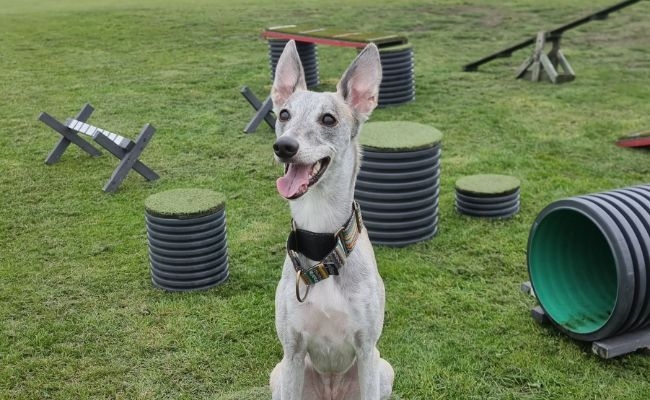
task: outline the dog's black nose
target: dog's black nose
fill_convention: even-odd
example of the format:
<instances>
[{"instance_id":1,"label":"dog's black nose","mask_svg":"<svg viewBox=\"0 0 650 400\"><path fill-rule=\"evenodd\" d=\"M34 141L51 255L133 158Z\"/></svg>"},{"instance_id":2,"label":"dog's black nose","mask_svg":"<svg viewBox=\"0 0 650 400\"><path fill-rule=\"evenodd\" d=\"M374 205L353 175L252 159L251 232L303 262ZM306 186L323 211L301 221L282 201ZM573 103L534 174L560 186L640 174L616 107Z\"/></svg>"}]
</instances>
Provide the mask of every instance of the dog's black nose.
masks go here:
<instances>
[{"instance_id":1,"label":"dog's black nose","mask_svg":"<svg viewBox=\"0 0 650 400\"><path fill-rule=\"evenodd\" d=\"M273 148L275 153L279 158L284 159L288 159L294 156L298 152L299 146L298 141L293 138L289 137L282 136L274 143Z\"/></svg>"}]
</instances>

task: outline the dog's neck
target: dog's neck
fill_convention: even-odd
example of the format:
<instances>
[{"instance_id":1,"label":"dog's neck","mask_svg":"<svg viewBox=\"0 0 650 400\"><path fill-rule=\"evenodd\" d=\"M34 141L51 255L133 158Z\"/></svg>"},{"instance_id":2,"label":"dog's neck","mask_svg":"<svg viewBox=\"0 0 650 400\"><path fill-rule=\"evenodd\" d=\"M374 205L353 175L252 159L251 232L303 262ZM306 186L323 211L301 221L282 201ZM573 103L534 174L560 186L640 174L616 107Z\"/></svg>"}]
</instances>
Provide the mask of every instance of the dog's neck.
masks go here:
<instances>
[{"instance_id":1,"label":"dog's neck","mask_svg":"<svg viewBox=\"0 0 650 400\"><path fill-rule=\"evenodd\" d=\"M328 171L329 175L326 180L312 188L303 197L289 202L293 220L297 228L320 233L336 233L348 220L352 212L352 205L354 198L354 187L359 163L358 146L353 142L341 157L344 161L330 167L339 169L335 171Z\"/></svg>"}]
</instances>

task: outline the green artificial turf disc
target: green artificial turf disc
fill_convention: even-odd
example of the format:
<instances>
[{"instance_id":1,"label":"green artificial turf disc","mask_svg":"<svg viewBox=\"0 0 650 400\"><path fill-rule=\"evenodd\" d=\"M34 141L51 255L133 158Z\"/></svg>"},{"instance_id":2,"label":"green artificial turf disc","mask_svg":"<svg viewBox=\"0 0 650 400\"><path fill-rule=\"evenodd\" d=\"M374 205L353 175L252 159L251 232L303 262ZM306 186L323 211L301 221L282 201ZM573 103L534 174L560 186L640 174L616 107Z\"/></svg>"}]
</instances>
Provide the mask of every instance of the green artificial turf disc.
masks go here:
<instances>
[{"instance_id":1,"label":"green artificial turf disc","mask_svg":"<svg viewBox=\"0 0 650 400\"><path fill-rule=\"evenodd\" d=\"M370 150L386 152L411 151L433 147L441 141L443 134L438 130L428 125L406 121L388 121L386 122L371 122L364 125L361 132L359 141L362 146Z\"/></svg>"},{"instance_id":2,"label":"green artificial turf disc","mask_svg":"<svg viewBox=\"0 0 650 400\"><path fill-rule=\"evenodd\" d=\"M221 210L225 207L225 196L220 193L205 189L174 189L151 195L145 201L145 210L151 215L164 218L189 219L211 214L215 213Z\"/></svg>"},{"instance_id":3,"label":"green artificial turf disc","mask_svg":"<svg viewBox=\"0 0 650 400\"><path fill-rule=\"evenodd\" d=\"M478 174L461 178L456 181L455 187L458 192L474 196L483 197L498 196L513 193L519 189L520 185L520 180L512 176L495 174Z\"/></svg>"}]
</instances>

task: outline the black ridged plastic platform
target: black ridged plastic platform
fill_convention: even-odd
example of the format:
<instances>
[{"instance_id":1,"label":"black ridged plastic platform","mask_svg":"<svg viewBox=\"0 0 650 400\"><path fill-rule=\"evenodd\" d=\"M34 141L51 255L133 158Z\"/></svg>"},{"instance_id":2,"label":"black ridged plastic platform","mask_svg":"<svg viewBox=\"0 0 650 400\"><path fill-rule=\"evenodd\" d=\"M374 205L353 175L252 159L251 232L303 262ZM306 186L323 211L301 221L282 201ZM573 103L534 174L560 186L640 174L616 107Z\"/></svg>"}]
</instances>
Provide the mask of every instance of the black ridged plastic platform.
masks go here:
<instances>
[{"instance_id":1,"label":"black ridged plastic platform","mask_svg":"<svg viewBox=\"0 0 650 400\"><path fill-rule=\"evenodd\" d=\"M413 49L411 44L402 44L402 45L387 47L380 47L379 50L383 73L383 78L380 87L378 105L383 106L397 105L409 102L415 99L414 65L413 54Z\"/></svg>"},{"instance_id":2,"label":"black ridged plastic platform","mask_svg":"<svg viewBox=\"0 0 650 400\"><path fill-rule=\"evenodd\" d=\"M518 213L520 206L520 183L518 179L506 175L484 174L464 177L458 180L456 184L455 206L457 211L462 214L475 217L496 218L508 218Z\"/></svg>"},{"instance_id":3,"label":"black ridged plastic platform","mask_svg":"<svg viewBox=\"0 0 650 400\"><path fill-rule=\"evenodd\" d=\"M296 42L296 47L304 70L306 83L308 88L316 87L319 83L319 72L318 65L317 48L314 43ZM273 81L277 64L287 42L287 40L269 40L269 56L271 71L271 80Z\"/></svg>"},{"instance_id":4,"label":"black ridged plastic platform","mask_svg":"<svg viewBox=\"0 0 650 400\"><path fill-rule=\"evenodd\" d=\"M176 189L150 196L145 202L145 217L148 243L151 278L154 286L170 291L204 290L215 286L225 281L229 277L225 205L220 194L202 189Z\"/></svg>"},{"instance_id":5,"label":"black ridged plastic platform","mask_svg":"<svg viewBox=\"0 0 650 400\"><path fill-rule=\"evenodd\" d=\"M410 122L374 122L365 125L361 134L361 139L363 158L355 189L355 198L359 205L372 244L400 247L430 239L438 232L438 202L440 190L440 182L441 132L429 126Z\"/></svg>"}]
</instances>

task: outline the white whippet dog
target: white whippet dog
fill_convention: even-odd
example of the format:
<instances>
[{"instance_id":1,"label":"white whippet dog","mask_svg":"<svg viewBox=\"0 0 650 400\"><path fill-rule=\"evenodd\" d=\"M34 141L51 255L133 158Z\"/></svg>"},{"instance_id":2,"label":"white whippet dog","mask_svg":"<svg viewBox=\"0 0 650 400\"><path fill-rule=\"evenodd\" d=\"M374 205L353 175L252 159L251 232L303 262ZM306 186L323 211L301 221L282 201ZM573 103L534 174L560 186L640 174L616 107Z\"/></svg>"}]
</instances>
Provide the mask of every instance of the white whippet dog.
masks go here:
<instances>
[{"instance_id":1,"label":"white whippet dog","mask_svg":"<svg viewBox=\"0 0 650 400\"><path fill-rule=\"evenodd\" d=\"M375 44L370 44L361 52L343 75L336 92L315 93L307 90L303 69L294 42L289 41L278 62L271 94L276 116L276 141L273 146L277 160L285 165L285 174L275 182L279 193L289 201L294 226L287 242L287 254L275 299L276 330L285 354L271 373L270 384L274 400L372 400L389 399L395 374L390 364L381 358L376 345L383 329L385 297L383 282L378 272L373 250L353 199L356 178L360 164L360 153L357 137L364 122L376 106L382 74L379 52Z\"/></svg>"}]
</instances>

